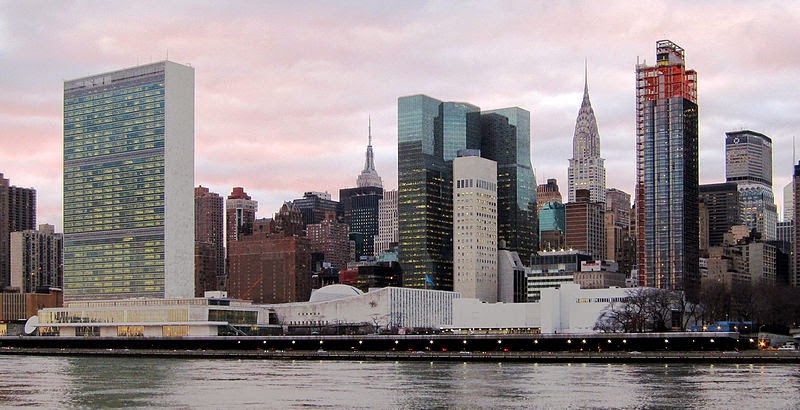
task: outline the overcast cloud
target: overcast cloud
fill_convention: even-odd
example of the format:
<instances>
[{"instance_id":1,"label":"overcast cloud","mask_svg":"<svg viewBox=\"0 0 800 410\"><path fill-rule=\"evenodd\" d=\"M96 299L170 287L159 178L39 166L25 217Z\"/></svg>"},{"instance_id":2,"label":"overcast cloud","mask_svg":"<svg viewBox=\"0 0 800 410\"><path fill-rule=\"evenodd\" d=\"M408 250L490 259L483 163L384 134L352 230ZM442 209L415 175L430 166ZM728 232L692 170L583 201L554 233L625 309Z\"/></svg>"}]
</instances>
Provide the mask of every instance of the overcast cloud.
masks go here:
<instances>
[{"instance_id":1,"label":"overcast cloud","mask_svg":"<svg viewBox=\"0 0 800 410\"><path fill-rule=\"evenodd\" d=\"M724 181L724 131L751 129L772 137L774 146L774 191L780 209L783 188L792 178L792 137L798 134L800 50L797 45L800 2L667 1L615 2L521 1L288 2L148 1L125 2L63 1L0 1L0 171L15 185L38 189L38 222L61 226L62 124L63 81L168 58L195 67L196 91L195 183L227 196L233 186L241 186L259 202L259 217L271 217L283 201L300 197L304 191L329 191L336 199L340 188L353 186L364 162L368 119L371 115L376 166L387 188L397 187L397 97L421 93L443 100L469 102L486 110L515 105L531 111L532 157L538 183L555 177L565 193L567 168L584 79L584 60L588 61L590 94L601 136L601 155L605 158L609 185L634 194L634 72L636 61L655 62L655 41L668 38L686 49L687 67L698 71L700 118L700 183Z\"/></svg>"}]
</instances>

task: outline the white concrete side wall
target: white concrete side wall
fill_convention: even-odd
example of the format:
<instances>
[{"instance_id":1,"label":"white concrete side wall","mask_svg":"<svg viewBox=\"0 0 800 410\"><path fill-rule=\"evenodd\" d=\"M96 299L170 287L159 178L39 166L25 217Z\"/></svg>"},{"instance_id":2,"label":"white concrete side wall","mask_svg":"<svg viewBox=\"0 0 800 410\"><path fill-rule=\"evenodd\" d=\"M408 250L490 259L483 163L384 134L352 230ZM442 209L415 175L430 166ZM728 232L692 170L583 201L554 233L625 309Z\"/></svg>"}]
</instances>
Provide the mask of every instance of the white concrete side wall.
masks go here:
<instances>
[{"instance_id":1,"label":"white concrete side wall","mask_svg":"<svg viewBox=\"0 0 800 410\"><path fill-rule=\"evenodd\" d=\"M165 66L165 224L165 298L194 297L194 122L194 68L166 61Z\"/></svg>"},{"instance_id":2,"label":"white concrete side wall","mask_svg":"<svg viewBox=\"0 0 800 410\"><path fill-rule=\"evenodd\" d=\"M473 327L480 328L541 327L542 319L540 303L482 303L477 299L469 299L462 298L453 300L453 327L460 328L469 328Z\"/></svg>"},{"instance_id":3,"label":"white concrete side wall","mask_svg":"<svg viewBox=\"0 0 800 410\"><path fill-rule=\"evenodd\" d=\"M316 323L325 324L348 323L359 323L363 322L373 324L377 322L379 326L386 326L389 322L389 300L386 288L361 295L353 296L335 300L316 303L294 303L269 305L275 312L281 324L311 324ZM265 317L269 312L264 312ZM268 321L268 316L263 319ZM263 320L259 316L259 321Z\"/></svg>"},{"instance_id":4,"label":"white concrete side wall","mask_svg":"<svg viewBox=\"0 0 800 410\"><path fill-rule=\"evenodd\" d=\"M115 326L109 326L107 327L100 327L100 336L103 337L117 337L117 327ZM66 335L62 332L67 328L62 327L61 330L61 335L64 336Z\"/></svg>"},{"instance_id":5,"label":"white concrete side wall","mask_svg":"<svg viewBox=\"0 0 800 410\"><path fill-rule=\"evenodd\" d=\"M162 337L163 335L162 327L163 326L160 325L156 326L145 326L144 329L144 336L147 337Z\"/></svg>"},{"instance_id":6,"label":"white concrete side wall","mask_svg":"<svg viewBox=\"0 0 800 410\"><path fill-rule=\"evenodd\" d=\"M25 291L23 287L23 261L24 257L23 240L23 232L12 232L10 235L10 286L19 288L23 292Z\"/></svg>"},{"instance_id":7,"label":"white concrete side wall","mask_svg":"<svg viewBox=\"0 0 800 410\"><path fill-rule=\"evenodd\" d=\"M189 326L189 336L217 336L218 332L216 326Z\"/></svg>"}]
</instances>

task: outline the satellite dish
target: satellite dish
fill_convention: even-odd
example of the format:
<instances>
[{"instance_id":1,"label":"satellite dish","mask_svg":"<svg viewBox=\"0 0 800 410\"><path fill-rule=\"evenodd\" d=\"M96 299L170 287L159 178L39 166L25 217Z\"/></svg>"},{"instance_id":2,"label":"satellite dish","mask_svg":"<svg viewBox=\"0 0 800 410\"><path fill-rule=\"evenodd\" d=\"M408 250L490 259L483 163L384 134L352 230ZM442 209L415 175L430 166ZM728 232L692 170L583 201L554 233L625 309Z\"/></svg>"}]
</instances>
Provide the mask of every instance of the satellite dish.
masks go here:
<instances>
[{"instance_id":1,"label":"satellite dish","mask_svg":"<svg viewBox=\"0 0 800 410\"><path fill-rule=\"evenodd\" d=\"M32 335L37 329L37 327L39 323L38 316L34 315L27 320L24 328L24 332L28 335Z\"/></svg>"}]
</instances>

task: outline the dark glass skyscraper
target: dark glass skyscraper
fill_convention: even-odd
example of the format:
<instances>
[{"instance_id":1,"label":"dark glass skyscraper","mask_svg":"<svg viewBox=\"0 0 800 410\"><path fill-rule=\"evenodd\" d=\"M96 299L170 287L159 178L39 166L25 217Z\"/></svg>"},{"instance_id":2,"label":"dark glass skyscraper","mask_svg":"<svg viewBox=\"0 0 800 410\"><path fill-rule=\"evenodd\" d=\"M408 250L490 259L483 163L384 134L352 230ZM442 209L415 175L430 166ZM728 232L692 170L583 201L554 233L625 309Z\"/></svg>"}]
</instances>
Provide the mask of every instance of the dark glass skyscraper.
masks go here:
<instances>
[{"instance_id":1,"label":"dark glass skyscraper","mask_svg":"<svg viewBox=\"0 0 800 410\"><path fill-rule=\"evenodd\" d=\"M640 286L685 290L690 299L696 298L699 286L698 157L698 116L696 72L685 68L684 50L669 40L661 40L656 44L656 65L637 64L636 71L637 108L636 112L637 150L636 212L639 279Z\"/></svg>"},{"instance_id":2,"label":"dark glass skyscraper","mask_svg":"<svg viewBox=\"0 0 800 410\"><path fill-rule=\"evenodd\" d=\"M537 186L531 163L530 132L530 112L517 107L513 107L483 112L481 124L481 156L497 162L498 176L498 241L505 241L506 249L517 252L524 264L529 264L531 255L535 253L538 247L538 219Z\"/></svg>"},{"instance_id":3,"label":"dark glass skyscraper","mask_svg":"<svg viewBox=\"0 0 800 410\"><path fill-rule=\"evenodd\" d=\"M400 247L398 256L403 272L403 281L405 287L421 287L444 290L452 290L452 167L444 158L444 146L443 125L457 121L448 119L443 121L440 115L450 110L440 110L441 101L422 95L398 98L398 218ZM465 145L456 142L457 136L451 132L448 143L451 147ZM456 128L447 126L450 131ZM466 135L461 138L466 141Z\"/></svg>"},{"instance_id":4,"label":"dark glass skyscraper","mask_svg":"<svg viewBox=\"0 0 800 410\"><path fill-rule=\"evenodd\" d=\"M10 285L11 268L10 263L11 256L10 251L10 233L36 229L36 191L31 188L23 188L10 185L9 180L4 178L0 172L0 288Z\"/></svg>"},{"instance_id":5,"label":"dark glass skyscraper","mask_svg":"<svg viewBox=\"0 0 800 410\"><path fill-rule=\"evenodd\" d=\"M517 251L525 262L536 249L538 242L538 228L536 186L530 159L530 113L517 107L488 111L482 114L479 108L467 103L443 102L424 95L416 95L398 98L398 178L399 259L404 271L404 286L452 290L452 163L461 149L479 149L482 157L496 161L498 168L498 240L505 240L508 250Z\"/></svg>"}]
</instances>

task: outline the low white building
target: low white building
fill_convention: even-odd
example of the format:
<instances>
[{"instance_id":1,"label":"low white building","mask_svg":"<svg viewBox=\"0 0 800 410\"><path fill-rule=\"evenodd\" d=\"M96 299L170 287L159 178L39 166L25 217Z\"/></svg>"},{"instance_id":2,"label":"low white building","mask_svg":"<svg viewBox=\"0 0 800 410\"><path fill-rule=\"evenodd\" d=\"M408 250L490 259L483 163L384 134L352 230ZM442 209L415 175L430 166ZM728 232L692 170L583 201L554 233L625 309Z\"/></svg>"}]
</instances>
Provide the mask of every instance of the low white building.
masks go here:
<instances>
[{"instance_id":1,"label":"low white building","mask_svg":"<svg viewBox=\"0 0 800 410\"><path fill-rule=\"evenodd\" d=\"M593 332L595 323L604 309L612 302L622 301L627 295L627 289L621 288L597 289L582 289L576 284L562 284L560 288L541 288L541 301L531 303L499 303L493 304L481 303L475 299L462 299L454 301L453 315L454 320L450 328L475 332L501 330L521 330L526 328L543 333L580 333Z\"/></svg>"}]
</instances>

